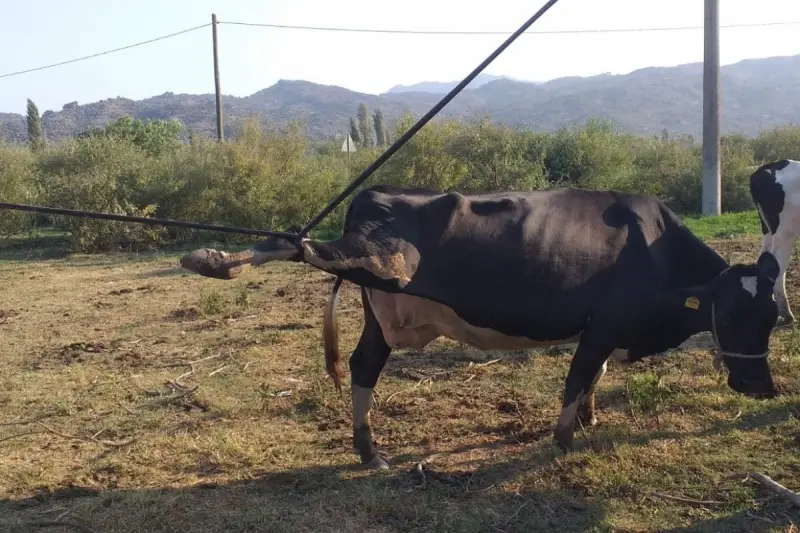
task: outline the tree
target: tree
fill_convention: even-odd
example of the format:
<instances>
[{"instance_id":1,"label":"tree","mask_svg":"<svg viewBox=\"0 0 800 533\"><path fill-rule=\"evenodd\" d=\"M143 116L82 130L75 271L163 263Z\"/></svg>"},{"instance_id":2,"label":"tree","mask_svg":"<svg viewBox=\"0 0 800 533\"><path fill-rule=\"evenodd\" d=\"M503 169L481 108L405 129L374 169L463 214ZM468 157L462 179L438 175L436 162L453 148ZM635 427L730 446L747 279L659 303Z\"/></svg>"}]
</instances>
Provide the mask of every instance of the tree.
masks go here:
<instances>
[{"instance_id":1,"label":"tree","mask_svg":"<svg viewBox=\"0 0 800 533\"><path fill-rule=\"evenodd\" d=\"M362 102L359 106L358 113L358 128L363 146L373 146L372 137L372 118L370 115L366 105Z\"/></svg>"},{"instance_id":2,"label":"tree","mask_svg":"<svg viewBox=\"0 0 800 533\"><path fill-rule=\"evenodd\" d=\"M379 107L375 112L373 116L373 123L375 132L375 136L376 144L381 147L385 148L387 141L387 132L382 112Z\"/></svg>"},{"instance_id":3,"label":"tree","mask_svg":"<svg viewBox=\"0 0 800 533\"><path fill-rule=\"evenodd\" d=\"M27 100L27 115L26 115L28 135L29 145L32 151L39 151L45 144L44 136L41 118L37 106L29 97Z\"/></svg>"},{"instance_id":4,"label":"tree","mask_svg":"<svg viewBox=\"0 0 800 533\"><path fill-rule=\"evenodd\" d=\"M356 144L360 144L361 141L360 137L359 130L353 117L350 117L350 135L352 139Z\"/></svg>"}]
</instances>

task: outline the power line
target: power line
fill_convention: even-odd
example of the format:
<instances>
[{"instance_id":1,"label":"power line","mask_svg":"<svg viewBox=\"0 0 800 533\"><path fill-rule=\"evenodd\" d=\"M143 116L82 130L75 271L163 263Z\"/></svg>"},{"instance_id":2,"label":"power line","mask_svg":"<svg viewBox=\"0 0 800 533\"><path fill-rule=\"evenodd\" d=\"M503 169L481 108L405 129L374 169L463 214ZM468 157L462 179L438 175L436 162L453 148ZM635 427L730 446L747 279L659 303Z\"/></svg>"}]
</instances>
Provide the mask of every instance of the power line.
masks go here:
<instances>
[{"instance_id":1,"label":"power line","mask_svg":"<svg viewBox=\"0 0 800 533\"><path fill-rule=\"evenodd\" d=\"M419 30L389 29L361 28L326 27L243 22L237 21L220 21L219 24L299 30L342 32L423 35L509 35L510 32L499 31ZM569 34L614 33L633 33L671 31L702 30L704 26L685 26L663 27L637 28L580 29L570 30L530 31L526 34ZM780 22L752 23L740 24L720 25L720 28L743 28L777 26L798 25L800 21L784 21Z\"/></svg>"},{"instance_id":2,"label":"power line","mask_svg":"<svg viewBox=\"0 0 800 533\"><path fill-rule=\"evenodd\" d=\"M23 74L55 67L80 61L132 48L173 37L203 28L211 25L211 23L208 23L190 28L166 35L129 45L102 52L97 53L52 64L34 68L13 72L0 75L0 78L4 78Z\"/></svg>"},{"instance_id":3,"label":"power line","mask_svg":"<svg viewBox=\"0 0 800 533\"><path fill-rule=\"evenodd\" d=\"M296 30L360 33L396 34L419 35L509 35L509 32L498 31L420 30L361 28L327 27L244 22L238 21L219 21L218 24ZM206 23L201 25L133 44L52 64L8 73L0 74L0 78L5 78L56 67L89 59L156 42L208 27L212 23ZM529 34L575 34L632 33L673 31L702 30L704 26L675 26L673 27L623 28L589 29L539 31L525 32ZM784 21L782 22L773 22L721 25L720 28L743 28L799 25L800 21Z\"/></svg>"}]
</instances>

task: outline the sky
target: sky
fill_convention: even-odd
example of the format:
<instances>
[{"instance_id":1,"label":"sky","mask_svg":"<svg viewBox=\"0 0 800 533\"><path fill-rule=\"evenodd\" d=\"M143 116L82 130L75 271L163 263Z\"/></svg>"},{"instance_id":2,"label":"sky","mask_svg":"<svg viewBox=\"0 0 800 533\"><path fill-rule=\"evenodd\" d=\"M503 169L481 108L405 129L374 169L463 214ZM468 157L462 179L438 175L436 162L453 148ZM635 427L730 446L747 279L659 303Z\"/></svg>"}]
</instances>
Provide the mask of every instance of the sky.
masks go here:
<instances>
[{"instance_id":1,"label":"sky","mask_svg":"<svg viewBox=\"0 0 800 533\"><path fill-rule=\"evenodd\" d=\"M539 8L544 1L500 0L226 0L79 0L5 0L0 29L0 112L25 113L26 98L31 98L41 111L59 109L73 101L83 104L117 96L140 99L168 92L197 94L214 92L211 26L171 38L79 62L10 77L1 75L101 52L209 23L214 12L220 21L332 27L461 31L498 31L512 33ZM245 96L270 86L282 79L304 80L378 94L395 85L427 81L452 81L461 80L505 39L504 35L448 36L376 34L297 30L222 24L218 26L221 87L224 95ZM626 33L537 35L538 31L703 26L703 0L561 0L483 71L525 80L542 81L564 76L582 76L606 73L621 74L649 66L670 66L703 60L703 31L695 30ZM800 0L720 0L720 25L797 21L798 25L721 29L720 54L723 65L746 59L800 54Z\"/></svg>"}]
</instances>

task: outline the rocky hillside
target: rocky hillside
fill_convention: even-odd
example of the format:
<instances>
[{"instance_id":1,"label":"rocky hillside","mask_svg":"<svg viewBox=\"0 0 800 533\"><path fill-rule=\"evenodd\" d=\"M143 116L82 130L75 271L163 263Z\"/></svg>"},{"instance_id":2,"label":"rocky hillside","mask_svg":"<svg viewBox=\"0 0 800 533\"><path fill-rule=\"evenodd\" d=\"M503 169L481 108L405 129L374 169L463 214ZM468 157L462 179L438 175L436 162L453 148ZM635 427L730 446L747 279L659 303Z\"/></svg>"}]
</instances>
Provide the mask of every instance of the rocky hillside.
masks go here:
<instances>
[{"instance_id":1,"label":"rocky hillside","mask_svg":"<svg viewBox=\"0 0 800 533\"><path fill-rule=\"evenodd\" d=\"M639 134L656 134L665 129L674 134L685 133L700 136L702 120L702 65L698 63L668 68L645 68L626 75L607 75L562 78L543 83L521 82L502 77L484 76L446 106L440 116L485 116L513 125L520 125L538 131L551 131L596 117L611 119L628 131ZM421 115L431 108L454 83L426 82L407 87L398 86L383 95L362 94L344 88L301 81L282 81L244 98L224 96L225 129L231 135L242 118L255 115L272 124L302 118L313 137L319 139L342 135L349 127L349 116L355 116L360 103L365 103L371 111L379 106L389 124L406 111ZM723 67L721 72L723 131L754 135L764 128L800 121L800 55L746 61ZM117 98L81 105L75 102L66 104L62 110L42 113L47 140L53 140L74 135L92 127L100 127L123 116L138 118L175 118L202 136L216 135L213 94L197 95L166 93L139 101ZM22 115L0 113L0 137L14 141L25 141L25 121Z\"/></svg>"}]
</instances>

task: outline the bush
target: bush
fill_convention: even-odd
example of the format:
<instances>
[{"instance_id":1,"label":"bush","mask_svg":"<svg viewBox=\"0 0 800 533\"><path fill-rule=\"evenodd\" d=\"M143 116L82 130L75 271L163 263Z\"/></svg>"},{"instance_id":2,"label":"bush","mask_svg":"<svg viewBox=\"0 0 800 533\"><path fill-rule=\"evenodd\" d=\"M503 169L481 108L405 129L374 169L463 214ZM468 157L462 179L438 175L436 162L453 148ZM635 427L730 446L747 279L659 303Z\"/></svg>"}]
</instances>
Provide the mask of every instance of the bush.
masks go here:
<instances>
[{"instance_id":1,"label":"bush","mask_svg":"<svg viewBox=\"0 0 800 533\"><path fill-rule=\"evenodd\" d=\"M30 176L33 170L34 162L34 156L30 150L23 147L10 146L0 142L0 201L11 203L20 203L27 204L36 203L36 195ZM29 213L18 211L6 210L0 217L0 237L5 238L15 235L31 225L34 217Z\"/></svg>"},{"instance_id":2,"label":"bush","mask_svg":"<svg viewBox=\"0 0 800 533\"><path fill-rule=\"evenodd\" d=\"M244 121L234 137L222 143L193 136L190 143L181 142L182 127L175 122L122 119L103 129L88 132L78 138L50 145L33 154L25 147L0 145L0 197L6 201L44 204L51 206L277 230L305 224L373 162L382 149L362 146L349 156L340 151L341 140L310 143L300 122L269 128L255 120ZM570 186L640 192L659 197L680 214L695 214L701 210L702 149L689 138L672 138L666 133L657 137L637 137L620 132L612 123L594 120L550 134L535 133L482 120L437 119L429 123L355 191L380 183L470 193L504 190L533 190L554 186ZM788 126L767 131L752 140L739 135L725 135L721 143L724 211L751 209L748 181L754 165L784 157L800 158L800 127ZM73 249L84 251L155 248L169 241L185 242L197 235L195 231L89 219L53 217L58 226L70 232ZM320 223L315 233L329 238L341 232L347 199ZM7 212L0 221L0 234L7 235L22 231L35 219L27 213ZM405 133L415 119L407 114L394 125L394 139ZM257 238L222 234L223 241L249 242Z\"/></svg>"}]
</instances>

